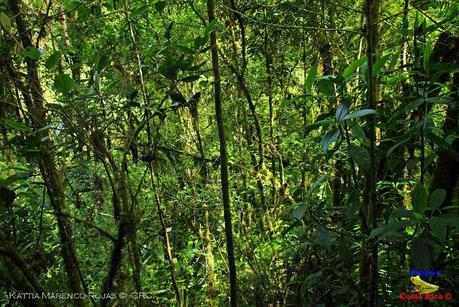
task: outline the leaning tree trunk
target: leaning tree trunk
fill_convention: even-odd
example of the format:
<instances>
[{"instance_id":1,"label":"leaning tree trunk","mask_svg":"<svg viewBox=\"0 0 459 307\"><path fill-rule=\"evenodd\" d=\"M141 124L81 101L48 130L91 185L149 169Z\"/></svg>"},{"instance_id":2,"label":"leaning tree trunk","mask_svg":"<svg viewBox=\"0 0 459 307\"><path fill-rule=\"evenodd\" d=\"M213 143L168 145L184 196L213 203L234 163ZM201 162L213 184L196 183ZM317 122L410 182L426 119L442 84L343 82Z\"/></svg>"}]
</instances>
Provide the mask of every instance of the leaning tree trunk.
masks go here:
<instances>
[{"instance_id":1,"label":"leaning tree trunk","mask_svg":"<svg viewBox=\"0 0 459 307\"><path fill-rule=\"evenodd\" d=\"M80 268L76 253L76 249L72 227L67 215L67 208L65 202L65 196L62 178L59 174L55 163L52 149L53 145L51 141L47 140L40 143L39 148L41 153L37 160L41 174L45 183L52 206L57 219L61 249L70 290L75 293L82 293L82 277L80 273ZM36 60L30 58L26 60L28 85L26 90L30 92L31 99L25 99L30 119L34 129L38 129L46 126L47 122L45 113L43 93L38 73L38 65ZM21 41L24 48L32 47L31 39L20 9L20 1L16 0L9 0L9 7L15 19ZM74 306L85 306L86 304L84 300L76 300ZM45 138L49 135L46 130L39 133L41 139Z\"/></svg>"}]
</instances>

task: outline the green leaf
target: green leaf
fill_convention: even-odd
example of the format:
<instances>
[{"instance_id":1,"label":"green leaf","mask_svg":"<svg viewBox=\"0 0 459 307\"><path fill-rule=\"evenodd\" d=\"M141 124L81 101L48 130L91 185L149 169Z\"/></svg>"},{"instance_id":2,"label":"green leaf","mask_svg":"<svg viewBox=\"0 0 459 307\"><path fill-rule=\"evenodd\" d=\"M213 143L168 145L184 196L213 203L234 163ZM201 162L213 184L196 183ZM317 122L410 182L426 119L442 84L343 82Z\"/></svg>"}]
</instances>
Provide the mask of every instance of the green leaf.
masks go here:
<instances>
[{"instance_id":1,"label":"green leaf","mask_svg":"<svg viewBox=\"0 0 459 307\"><path fill-rule=\"evenodd\" d=\"M373 70L372 72L373 76L377 76L381 71L387 61L391 56L391 54L387 54L379 59L373 66Z\"/></svg>"},{"instance_id":2,"label":"green leaf","mask_svg":"<svg viewBox=\"0 0 459 307\"><path fill-rule=\"evenodd\" d=\"M410 136L406 138L394 145L390 148L389 149L386 154L386 158L389 159L393 152L402 145L406 143L411 140L411 138Z\"/></svg>"},{"instance_id":3,"label":"green leaf","mask_svg":"<svg viewBox=\"0 0 459 307\"><path fill-rule=\"evenodd\" d=\"M364 131L360 125L356 123L357 124L352 125L352 126L350 129L353 136L363 145L367 146L369 143L369 141L366 136Z\"/></svg>"},{"instance_id":4,"label":"green leaf","mask_svg":"<svg viewBox=\"0 0 459 307\"><path fill-rule=\"evenodd\" d=\"M403 221L391 222L389 223L378 227L372 230L368 238L369 240L383 235L392 232L397 232L402 228L404 228L408 226L412 226L415 222L407 220L401 220Z\"/></svg>"},{"instance_id":5,"label":"green leaf","mask_svg":"<svg viewBox=\"0 0 459 307\"><path fill-rule=\"evenodd\" d=\"M365 62L367 61L367 57L365 56L358 59L353 62L343 71L342 75L345 79L346 78L350 77L355 70Z\"/></svg>"},{"instance_id":6,"label":"green leaf","mask_svg":"<svg viewBox=\"0 0 459 307\"><path fill-rule=\"evenodd\" d=\"M393 52L391 59L391 61L390 61L388 69L390 70L394 69L394 68L397 63L399 58L400 58L400 54L401 52L399 51L394 53Z\"/></svg>"},{"instance_id":7,"label":"green leaf","mask_svg":"<svg viewBox=\"0 0 459 307\"><path fill-rule=\"evenodd\" d=\"M10 119L3 119L3 122L8 126L14 130L19 131L28 132L32 130L31 128L26 125L22 123L20 123Z\"/></svg>"},{"instance_id":8,"label":"green leaf","mask_svg":"<svg viewBox=\"0 0 459 307\"><path fill-rule=\"evenodd\" d=\"M329 175L323 175L321 176L314 181L314 183L313 183L308 191L308 193L310 193L316 189L328 176Z\"/></svg>"},{"instance_id":9,"label":"green leaf","mask_svg":"<svg viewBox=\"0 0 459 307\"><path fill-rule=\"evenodd\" d=\"M371 109L362 109L357 111L356 111L349 114L343 117L342 120L343 121L351 119L359 118L365 116L371 115L373 114L377 114L377 112L375 110Z\"/></svg>"},{"instance_id":10,"label":"green leaf","mask_svg":"<svg viewBox=\"0 0 459 307\"><path fill-rule=\"evenodd\" d=\"M414 214L412 210L408 210L403 208L396 208L391 215L391 218L403 218L414 219Z\"/></svg>"},{"instance_id":11,"label":"green leaf","mask_svg":"<svg viewBox=\"0 0 459 307\"><path fill-rule=\"evenodd\" d=\"M31 174L27 173L17 173L15 174L10 176L3 180L0 180L0 186L6 187L18 181L24 180L29 178Z\"/></svg>"},{"instance_id":12,"label":"green leaf","mask_svg":"<svg viewBox=\"0 0 459 307\"><path fill-rule=\"evenodd\" d=\"M458 227L459 225L459 215L442 215L440 216L434 216L429 219L429 225L432 231L432 233L436 236L443 242L446 240L447 232L447 228L450 227Z\"/></svg>"},{"instance_id":13,"label":"green leaf","mask_svg":"<svg viewBox=\"0 0 459 307\"><path fill-rule=\"evenodd\" d=\"M446 214L439 216L435 216L430 219L430 220L434 219L438 219L438 221L452 227L459 227L459 215L451 214Z\"/></svg>"},{"instance_id":14,"label":"green leaf","mask_svg":"<svg viewBox=\"0 0 459 307\"><path fill-rule=\"evenodd\" d=\"M3 205L7 208L11 208L11 206L15 199L17 195L16 194L14 191L9 189L5 187L0 187L0 199L3 203Z\"/></svg>"},{"instance_id":15,"label":"green leaf","mask_svg":"<svg viewBox=\"0 0 459 307\"><path fill-rule=\"evenodd\" d=\"M187 103L187 101L185 97L179 92L170 92L169 95L173 103L179 103L181 105L186 105Z\"/></svg>"},{"instance_id":16,"label":"green leaf","mask_svg":"<svg viewBox=\"0 0 459 307\"><path fill-rule=\"evenodd\" d=\"M154 4L155 9L158 13L162 14L167 4L167 1L159 1Z\"/></svg>"},{"instance_id":17,"label":"green leaf","mask_svg":"<svg viewBox=\"0 0 459 307\"><path fill-rule=\"evenodd\" d=\"M293 216L299 221L301 221L303 217L306 210L307 206L306 204L302 204L295 208L295 210L293 212Z\"/></svg>"},{"instance_id":18,"label":"green leaf","mask_svg":"<svg viewBox=\"0 0 459 307\"><path fill-rule=\"evenodd\" d=\"M447 224L442 222L438 217L432 217L429 221L429 226L431 230L431 233L435 235L442 243L445 242L447 235L447 229L448 225Z\"/></svg>"},{"instance_id":19,"label":"green leaf","mask_svg":"<svg viewBox=\"0 0 459 307\"><path fill-rule=\"evenodd\" d=\"M430 60L432 52L432 46L431 42L427 42L424 48L423 55L423 65L425 72L430 73Z\"/></svg>"},{"instance_id":20,"label":"green leaf","mask_svg":"<svg viewBox=\"0 0 459 307\"><path fill-rule=\"evenodd\" d=\"M328 246L332 245L333 241L332 236L331 238L329 230L322 226L319 226L316 232L315 241L317 243L322 246Z\"/></svg>"},{"instance_id":21,"label":"green leaf","mask_svg":"<svg viewBox=\"0 0 459 307\"><path fill-rule=\"evenodd\" d=\"M104 71L103 70L110 62L110 58L106 54L102 54L99 58L97 62L96 68L98 72Z\"/></svg>"},{"instance_id":22,"label":"green leaf","mask_svg":"<svg viewBox=\"0 0 459 307\"><path fill-rule=\"evenodd\" d=\"M60 60L60 52L55 52L49 56L45 63L45 67L48 69L51 69L57 65Z\"/></svg>"},{"instance_id":23,"label":"green leaf","mask_svg":"<svg viewBox=\"0 0 459 307\"><path fill-rule=\"evenodd\" d=\"M426 99L424 98L419 98L415 100L408 103L404 108L405 112L415 109L416 109L425 102L426 102Z\"/></svg>"},{"instance_id":24,"label":"green leaf","mask_svg":"<svg viewBox=\"0 0 459 307\"><path fill-rule=\"evenodd\" d=\"M456 151L455 151L453 147L442 138L436 135L432 132L430 131L426 131L425 135L434 143L444 150L446 151L458 161L459 161L459 153Z\"/></svg>"},{"instance_id":25,"label":"green leaf","mask_svg":"<svg viewBox=\"0 0 459 307\"><path fill-rule=\"evenodd\" d=\"M411 195L413 210L419 214L423 214L427 206L427 192L424 186L420 183L418 183L415 187Z\"/></svg>"},{"instance_id":26,"label":"green leaf","mask_svg":"<svg viewBox=\"0 0 459 307\"><path fill-rule=\"evenodd\" d=\"M335 93L334 83L333 76L324 76L318 79L318 85L317 87L319 92L324 95L329 96L333 96Z\"/></svg>"},{"instance_id":27,"label":"green leaf","mask_svg":"<svg viewBox=\"0 0 459 307\"><path fill-rule=\"evenodd\" d=\"M431 71L434 72L449 73L453 73L459 71L459 66L455 64L451 63L431 63L430 66Z\"/></svg>"},{"instance_id":28,"label":"green leaf","mask_svg":"<svg viewBox=\"0 0 459 307\"><path fill-rule=\"evenodd\" d=\"M305 82L305 89L306 93L310 93L316 77L317 76L317 72L318 64L316 63L309 69Z\"/></svg>"},{"instance_id":29,"label":"green leaf","mask_svg":"<svg viewBox=\"0 0 459 307\"><path fill-rule=\"evenodd\" d=\"M174 24L174 21L171 21L166 28L165 31L164 37L169 40L170 40L171 36L171 32Z\"/></svg>"},{"instance_id":30,"label":"green leaf","mask_svg":"<svg viewBox=\"0 0 459 307\"><path fill-rule=\"evenodd\" d=\"M8 15L7 15L3 12L1 12L0 15L0 23L2 27L7 34L11 34L11 29L12 27L10 19Z\"/></svg>"},{"instance_id":31,"label":"green leaf","mask_svg":"<svg viewBox=\"0 0 459 307\"><path fill-rule=\"evenodd\" d=\"M341 103L338 107L336 111L335 118L339 121L343 119L347 113L349 109L350 105L350 101L346 101L342 103Z\"/></svg>"},{"instance_id":32,"label":"green leaf","mask_svg":"<svg viewBox=\"0 0 459 307\"><path fill-rule=\"evenodd\" d=\"M32 47L27 47L24 52L24 55L29 58L37 60L39 59L41 55L40 51L36 48Z\"/></svg>"},{"instance_id":33,"label":"green leaf","mask_svg":"<svg viewBox=\"0 0 459 307\"><path fill-rule=\"evenodd\" d=\"M165 77L169 80L175 80L177 76L177 73L178 69L175 62L171 59L166 59L166 61L161 64L158 68L159 73Z\"/></svg>"},{"instance_id":34,"label":"green leaf","mask_svg":"<svg viewBox=\"0 0 459 307\"><path fill-rule=\"evenodd\" d=\"M429 206L432 211L436 211L445 200L446 198L446 193L445 189L439 188L440 189L435 189L431 194L429 198Z\"/></svg>"},{"instance_id":35,"label":"green leaf","mask_svg":"<svg viewBox=\"0 0 459 307\"><path fill-rule=\"evenodd\" d=\"M370 168L370 155L367 149L350 144L348 148L349 153L353 160L356 162L360 169L367 173L369 172Z\"/></svg>"},{"instance_id":36,"label":"green leaf","mask_svg":"<svg viewBox=\"0 0 459 307\"><path fill-rule=\"evenodd\" d=\"M73 88L74 84L74 82L72 78L66 74L57 74L54 80L54 86L56 90L64 94L66 94L70 93Z\"/></svg>"},{"instance_id":37,"label":"green leaf","mask_svg":"<svg viewBox=\"0 0 459 307\"><path fill-rule=\"evenodd\" d=\"M333 128L326 133L322 139L322 140L320 144L322 149L325 154L328 150L329 145L333 142L336 141L340 134L340 130L336 128Z\"/></svg>"},{"instance_id":38,"label":"green leaf","mask_svg":"<svg viewBox=\"0 0 459 307\"><path fill-rule=\"evenodd\" d=\"M320 120L313 123L305 126L306 133L308 133L318 127L331 125L331 124L335 123L335 120L333 119L323 119L325 120Z\"/></svg>"},{"instance_id":39,"label":"green leaf","mask_svg":"<svg viewBox=\"0 0 459 307\"><path fill-rule=\"evenodd\" d=\"M198 50L203 46L209 41L209 33L208 35L207 33L202 36L199 36L195 38L194 43L194 47L197 51Z\"/></svg>"},{"instance_id":40,"label":"green leaf","mask_svg":"<svg viewBox=\"0 0 459 307\"><path fill-rule=\"evenodd\" d=\"M193 82L199 79L201 77L198 75L189 75L191 76L187 76L181 79L181 81L186 82Z\"/></svg>"},{"instance_id":41,"label":"green leaf","mask_svg":"<svg viewBox=\"0 0 459 307\"><path fill-rule=\"evenodd\" d=\"M214 19L207 27L205 31L206 34L209 34L214 31L217 30L222 27L221 23L216 19Z\"/></svg>"}]
</instances>

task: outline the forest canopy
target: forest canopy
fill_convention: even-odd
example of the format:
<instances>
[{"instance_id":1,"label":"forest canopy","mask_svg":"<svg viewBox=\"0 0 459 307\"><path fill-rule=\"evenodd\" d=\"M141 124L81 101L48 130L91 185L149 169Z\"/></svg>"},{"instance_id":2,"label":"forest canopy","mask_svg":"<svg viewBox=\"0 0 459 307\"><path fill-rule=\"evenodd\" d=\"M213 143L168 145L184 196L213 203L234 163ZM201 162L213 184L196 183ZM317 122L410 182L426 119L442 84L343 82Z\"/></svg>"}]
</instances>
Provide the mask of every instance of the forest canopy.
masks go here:
<instances>
[{"instance_id":1,"label":"forest canopy","mask_svg":"<svg viewBox=\"0 0 459 307\"><path fill-rule=\"evenodd\" d=\"M169 1L107 0L0 0L0 302L2 306L390 306L417 303L439 306L459 304L459 186L459 2L455 0L252 0L173 0Z\"/></svg>"}]
</instances>

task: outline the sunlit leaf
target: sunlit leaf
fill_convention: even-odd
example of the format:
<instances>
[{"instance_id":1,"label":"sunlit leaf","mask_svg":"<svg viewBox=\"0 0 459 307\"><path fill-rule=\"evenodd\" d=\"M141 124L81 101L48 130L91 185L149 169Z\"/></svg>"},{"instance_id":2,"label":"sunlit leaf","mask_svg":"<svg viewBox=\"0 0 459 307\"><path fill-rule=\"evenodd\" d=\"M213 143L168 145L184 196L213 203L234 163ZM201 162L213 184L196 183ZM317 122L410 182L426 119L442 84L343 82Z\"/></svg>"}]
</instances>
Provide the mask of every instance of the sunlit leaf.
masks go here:
<instances>
[{"instance_id":1,"label":"sunlit leaf","mask_svg":"<svg viewBox=\"0 0 459 307\"><path fill-rule=\"evenodd\" d=\"M7 34L11 34L11 29L12 27L10 19L8 15L7 15L3 12L1 12L0 15L0 23L2 27Z\"/></svg>"},{"instance_id":2,"label":"sunlit leaf","mask_svg":"<svg viewBox=\"0 0 459 307\"><path fill-rule=\"evenodd\" d=\"M340 134L340 130L336 128L329 130L324 136L320 144L323 151L324 152L326 153L328 150L329 145L333 142L337 140Z\"/></svg>"},{"instance_id":3,"label":"sunlit leaf","mask_svg":"<svg viewBox=\"0 0 459 307\"><path fill-rule=\"evenodd\" d=\"M358 118L370 115L377 114L377 113L375 110L371 109L362 109L348 114L342 118L343 121L346 120Z\"/></svg>"}]
</instances>

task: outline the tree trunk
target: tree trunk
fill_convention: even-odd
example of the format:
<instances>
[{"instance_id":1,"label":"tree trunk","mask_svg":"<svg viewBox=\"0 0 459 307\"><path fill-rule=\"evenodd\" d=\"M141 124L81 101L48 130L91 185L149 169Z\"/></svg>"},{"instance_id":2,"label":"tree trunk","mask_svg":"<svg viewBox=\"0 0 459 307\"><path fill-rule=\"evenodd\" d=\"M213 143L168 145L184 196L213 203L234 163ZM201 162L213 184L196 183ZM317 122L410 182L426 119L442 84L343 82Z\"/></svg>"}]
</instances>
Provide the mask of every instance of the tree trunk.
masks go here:
<instances>
[{"instance_id":1,"label":"tree trunk","mask_svg":"<svg viewBox=\"0 0 459 307\"><path fill-rule=\"evenodd\" d=\"M40 143L39 147L41 152L41 156L37 158L41 174L45 183L50 200L56 216L61 244L61 250L67 275L70 290L75 293L82 293L82 277L80 273L80 268L76 253L76 248L71 224L68 218L65 214L67 210L65 202L65 195L62 180L55 164L52 149L53 145L51 141L47 140ZM26 102L32 124L35 130L46 126L47 122L45 113L43 93L38 73L38 66L36 60L28 58L26 61L28 82L27 89L30 93L31 99ZM16 23L21 41L24 48L32 47L31 39L21 12L19 7L20 2L16 0L9 0L9 7L15 18ZM76 306L86 306L85 300L78 300L74 302ZM47 130L39 132L42 139L48 136Z\"/></svg>"},{"instance_id":2,"label":"tree trunk","mask_svg":"<svg viewBox=\"0 0 459 307\"><path fill-rule=\"evenodd\" d=\"M221 85L216 35L215 31L210 32L210 38L212 65L214 80L214 94L216 118L218 130L220 147L221 181L221 185L223 204L225 225L226 243L230 280L230 300L231 306L237 306L237 285L236 268L234 255L232 227L230 201L229 194L228 171L228 162L226 148L226 142L223 117L221 95ZM207 0L207 10L209 23L215 20L215 15L214 0Z\"/></svg>"},{"instance_id":3,"label":"tree trunk","mask_svg":"<svg viewBox=\"0 0 459 307\"><path fill-rule=\"evenodd\" d=\"M365 176L364 199L364 203L362 209L362 223L361 230L364 238L362 242L360 273L360 289L362 290L360 300L361 305L366 306L377 306L378 273L377 269L377 241L374 239L367 243L366 238L377 225L376 204L376 176L377 172L375 152L376 135L375 120L375 115L368 116L368 129L367 133L370 141L370 146L369 150L370 158L370 172ZM377 76L373 76L373 66L377 58L376 54L378 45L378 28L377 28L379 17L379 0L367 0L365 9L367 22L367 43L368 73L367 100L369 109L376 109L377 105Z\"/></svg>"}]
</instances>

